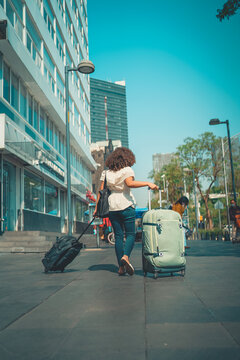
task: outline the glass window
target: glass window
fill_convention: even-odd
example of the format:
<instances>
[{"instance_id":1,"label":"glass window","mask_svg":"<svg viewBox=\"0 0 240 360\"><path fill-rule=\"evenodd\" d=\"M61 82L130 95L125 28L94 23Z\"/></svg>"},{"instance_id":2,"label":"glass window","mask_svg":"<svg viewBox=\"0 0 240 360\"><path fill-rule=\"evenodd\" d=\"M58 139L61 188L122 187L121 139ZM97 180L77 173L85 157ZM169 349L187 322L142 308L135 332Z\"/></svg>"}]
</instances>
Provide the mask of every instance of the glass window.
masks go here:
<instances>
[{"instance_id":1,"label":"glass window","mask_svg":"<svg viewBox=\"0 0 240 360\"><path fill-rule=\"evenodd\" d=\"M47 0L44 0L44 9L43 11L44 19L47 25L49 33L51 34L53 40L54 38L54 30L53 25L54 17L51 9Z\"/></svg>"},{"instance_id":2,"label":"glass window","mask_svg":"<svg viewBox=\"0 0 240 360\"><path fill-rule=\"evenodd\" d=\"M79 221L83 221L83 208L82 204L83 204L80 200L76 199L75 208L76 220Z\"/></svg>"},{"instance_id":3,"label":"glass window","mask_svg":"<svg viewBox=\"0 0 240 360\"><path fill-rule=\"evenodd\" d=\"M72 66L72 62L71 58L67 49L66 50L66 65Z\"/></svg>"},{"instance_id":4,"label":"glass window","mask_svg":"<svg viewBox=\"0 0 240 360\"><path fill-rule=\"evenodd\" d=\"M71 40L72 40L71 24L71 21L67 8L65 8L65 18L67 31Z\"/></svg>"},{"instance_id":5,"label":"glass window","mask_svg":"<svg viewBox=\"0 0 240 360\"><path fill-rule=\"evenodd\" d=\"M34 127L38 132L39 127L38 110L38 104L34 99L34 115L33 113L34 117Z\"/></svg>"},{"instance_id":6,"label":"glass window","mask_svg":"<svg viewBox=\"0 0 240 360\"><path fill-rule=\"evenodd\" d=\"M53 185L46 182L45 185L45 210L47 214L56 215L58 215L58 188Z\"/></svg>"},{"instance_id":7,"label":"glass window","mask_svg":"<svg viewBox=\"0 0 240 360\"><path fill-rule=\"evenodd\" d=\"M84 134L84 122L82 118L81 119L81 132L83 136Z\"/></svg>"},{"instance_id":8,"label":"glass window","mask_svg":"<svg viewBox=\"0 0 240 360\"><path fill-rule=\"evenodd\" d=\"M59 143L60 147L59 151L62 156L64 156L64 136L62 135L60 135L60 142Z\"/></svg>"},{"instance_id":9,"label":"glass window","mask_svg":"<svg viewBox=\"0 0 240 360\"><path fill-rule=\"evenodd\" d=\"M27 116L27 92L25 87L21 82L20 85L20 113L25 119Z\"/></svg>"},{"instance_id":10,"label":"glass window","mask_svg":"<svg viewBox=\"0 0 240 360\"><path fill-rule=\"evenodd\" d=\"M61 105L64 106L64 84L58 72L57 73L57 96Z\"/></svg>"},{"instance_id":11,"label":"glass window","mask_svg":"<svg viewBox=\"0 0 240 360\"><path fill-rule=\"evenodd\" d=\"M33 125L33 97L30 95L29 94L28 101L28 121L30 125Z\"/></svg>"},{"instance_id":12,"label":"glass window","mask_svg":"<svg viewBox=\"0 0 240 360\"><path fill-rule=\"evenodd\" d=\"M79 125L79 113L75 105L74 106L74 113L75 123L78 127Z\"/></svg>"},{"instance_id":13,"label":"glass window","mask_svg":"<svg viewBox=\"0 0 240 360\"><path fill-rule=\"evenodd\" d=\"M83 3L82 9L82 13L84 17L85 22L86 22L87 16L84 4Z\"/></svg>"},{"instance_id":14,"label":"glass window","mask_svg":"<svg viewBox=\"0 0 240 360\"><path fill-rule=\"evenodd\" d=\"M88 130L86 128L86 139L88 144L90 144L90 135Z\"/></svg>"},{"instance_id":15,"label":"glass window","mask_svg":"<svg viewBox=\"0 0 240 360\"><path fill-rule=\"evenodd\" d=\"M31 38L30 40L32 39L38 51L41 51L41 39L34 25L28 12L27 10L26 15L26 24L27 30Z\"/></svg>"},{"instance_id":16,"label":"glass window","mask_svg":"<svg viewBox=\"0 0 240 360\"><path fill-rule=\"evenodd\" d=\"M74 126L73 110L73 102L71 97L69 95L69 122L72 123L72 121Z\"/></svg>"},{"instance_id":17,"label":"glass window","mask_svg":"<svg viewBox=\"0 0 240 360\"><path fill-rule=\"evenodd\" d=\"M45 135L45 114L42 108L40 110L40 132L44 137Z\"/></svg>"},{"instance_id":18,"label":"glass window","mask_svg":"<svg viewBox=\"0 0 240 360\"><path fill-rule=\"evenodd\" d=\"M21 21L23 17L22 15L23 3L21 1L17 0L11 0L15 8L17 13L21 19Z\"/></svg>"},{"instance_id":19,"label":"glass window","mask_svg":"<svg viewBox=\"0 0 240 360\"><path fill-rule=\"evenodd\" d=\"M46 139L49 143L49 119L46 119Z\"/></svg>"},{"instance_id":20,"label":"glass window","mask_svg":"<svg viewBox=\"0 0 240 360\"><path fill-rule=\"evenodd\" d=\"M35 175L31 174L26 171L24 173L24 208L27 209L36 211L43 212L44 208L43 199L44 194L43 179L40 178Z\"/></svg>"},{"instance_id":21,"label":"glass window","mask_svg":"<svg viewBox=\"0 0 240 360\"><path fill-rule=\"evenodd\" d=\"M57 24L56 25L56 45L59 52L59 54L63 61L64 57L64 42L61 34Z\"/></svg>"},{"instance_id":22,"label":"glass window","mask_svg":"<svg viewBox=\"0 0 240 360\"><path fill-rule=\"evenodd\" d=\"M18 112L19 106L19 80L15 74L13 72L11 75L11 104Z\"/></svg>"},{"instance_id":23,"label":"glass window","mask_svg":"<svg viewBox=\"0 0 240 360\"><path fill-rule=\"evenodd\" d=\"M59 146L59 133L57 129L55 129L54 134L54 147L58 152L59 148L58 149Z\"/></svg>"},{"instance_id":24,"label":"glass window","mask_svg":"<svg viewBox=\"0 0 240 360\"><path fill-rule=\"evenodd\" d=\"M52 121L49 120L49 142L52 146L53 144L53 125Z\"/></svg>"},{"instance_id":25,"label":"glass window","mask_svg":"<svg viewBox=\"0 0 240 360\"><path fill-rule=\"evenodd\" d=\"M3 95L5 99L9 102L10 102L10 69L5 63L4 61L4 73L3 77L4 75L3 91Z\"/></svg>"},{"instance_id":26,"label":"glass window","mask_svg":"<svg viewBox=\"0 0 240 360\"><path fill-rule=\"evenodd\" d=\"M7 0L6 5L6 13L8 18L13 26L14 26L14 12L9 2Z\"/></svg>"}]
</instances>

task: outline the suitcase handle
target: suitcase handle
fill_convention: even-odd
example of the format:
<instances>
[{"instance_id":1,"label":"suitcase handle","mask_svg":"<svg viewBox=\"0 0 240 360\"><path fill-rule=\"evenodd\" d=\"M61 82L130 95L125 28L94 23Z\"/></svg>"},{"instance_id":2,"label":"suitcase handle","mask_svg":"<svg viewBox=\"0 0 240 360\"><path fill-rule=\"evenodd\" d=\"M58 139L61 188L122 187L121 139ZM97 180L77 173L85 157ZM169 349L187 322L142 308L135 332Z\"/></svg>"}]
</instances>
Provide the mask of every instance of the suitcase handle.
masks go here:
<instances>
[{"instance_id":1,"label":"suitcase handle","mask_svg":"<svg viewBox=\"0 0 240 360\"><path fill-rule=\"evenodd\" d=\"M151 209L151 190L149 186L148 188L148 205L150 211ZM161 195L162 197L161 191L162 191L159 187L159 198L160 208L162 208L162 202L161 198L162 200Z\"/></svg>"},{"instance_id":2,"label":"suitcase handle","mask_svg":"<svg viewBox=\"0 0 240 360\"><path fill-rule=\"evenodd\" d=\"M95 219L95 217L93 217L93 219L91 221L79 236L77 239L78 242L80 239L90 226Z\"/></svg>"}]
</instances>

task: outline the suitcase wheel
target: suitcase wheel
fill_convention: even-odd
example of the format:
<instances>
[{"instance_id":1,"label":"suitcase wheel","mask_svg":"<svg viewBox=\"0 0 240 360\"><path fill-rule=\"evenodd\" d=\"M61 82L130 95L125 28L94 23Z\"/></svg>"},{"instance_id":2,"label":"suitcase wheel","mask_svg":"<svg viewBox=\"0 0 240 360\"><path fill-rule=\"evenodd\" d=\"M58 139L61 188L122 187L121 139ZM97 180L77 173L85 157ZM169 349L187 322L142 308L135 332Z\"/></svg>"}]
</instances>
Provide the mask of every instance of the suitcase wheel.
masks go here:
<instances>
[{"instance_id":1,"label":"suitcase wheel","mask_svg":"<svg viewBox=\"0 0 240 360\"><path fill-rule=\"evenodd\" d=\"M181 274L184 278L185 274L185 269L181 270Z\"/></svg>"}]
</instances>

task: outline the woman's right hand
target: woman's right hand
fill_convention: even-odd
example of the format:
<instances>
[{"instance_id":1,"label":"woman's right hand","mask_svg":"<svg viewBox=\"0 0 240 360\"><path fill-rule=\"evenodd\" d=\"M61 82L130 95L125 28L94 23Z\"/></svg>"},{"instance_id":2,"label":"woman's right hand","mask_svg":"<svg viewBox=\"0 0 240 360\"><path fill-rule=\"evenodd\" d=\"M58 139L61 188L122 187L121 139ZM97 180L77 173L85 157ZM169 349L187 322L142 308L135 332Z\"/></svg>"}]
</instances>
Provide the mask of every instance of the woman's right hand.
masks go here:
<instances>
[{"instance_id":1,"label":"woman's right hand","mask_svg":"<svg viewBox=\"0 0 240 360\"><path fill-rule=\"evenodd\" d=\"M156 184L150 182L149 181L148 186L151 190L159 190L159 188Z\"/></svg>"}]
</instances>

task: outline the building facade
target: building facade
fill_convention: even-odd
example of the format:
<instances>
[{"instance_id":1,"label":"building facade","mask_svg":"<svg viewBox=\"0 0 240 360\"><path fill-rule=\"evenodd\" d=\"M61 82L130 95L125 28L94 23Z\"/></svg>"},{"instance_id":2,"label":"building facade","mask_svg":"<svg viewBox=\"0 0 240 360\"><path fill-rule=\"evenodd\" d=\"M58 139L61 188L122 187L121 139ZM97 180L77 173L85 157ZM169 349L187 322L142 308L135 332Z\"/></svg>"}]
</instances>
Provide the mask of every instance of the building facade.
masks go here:
<instances>
[{"instance_id":1,"label":"building facade","mask_svg":"<svg viewBox=\"0 0 240 360\"><path fill-rule=\"evenodd\" d=\"M93 192L97 194L100 188L100 179L102 172L102 171L106 169L105 164L105 162L110 153L116 149L117 147L121 147L122 145L120 140L111 140L107 141L103 141L91 144L91 153L96 163L97 168L92 174L92 182Z\"/></svg>"},{"instance_id":2,"label":"building facade","mask_svg":"<svg viewBox=\"0 0 240 360\"><path fill-rule=\"evenodd\" d=\"M65 99L65 84L64 65L75 67L83 59L88 59L88 33L86 0L0 0L0 19L7 21L6 36L1 31L0 50L0 207L1 230L28 230L65 231L67 207L66 176ZM70 71L69 76L69 110L71 155L72 213L75 230L82 221L89 202L86 193L92 190L91 173L96 167L90 151L90 83L89 76Z\"/></svg>"},{"instance_id":3,"label":"building facade","mask_svg":"<svg viewBox=\"0 0 240 360\"><path fill-rule=\"evenodd\" d=\"M175 156L174 153L164 153L166 154L156 153L158 154L153 154L152 158L153 164L153 168L154 172L161 172L161 170L164 165L168 165Z\"/></svg>"},{"instance_id":4,"label":"building facade","mask_svg":"<svg viewBox=\"0 0 240 360\"><path fill-rule=\"evenodd\" d=\"M91 134L92 142L94 143L107 140L121 140L122 146L127 147L129 146L128 135L127 107L126 98L126 89L125 82L123 81L113 83L106 81L99 80L92 78L90 79L91 113Z\"/></svg>"}]
</instances>

